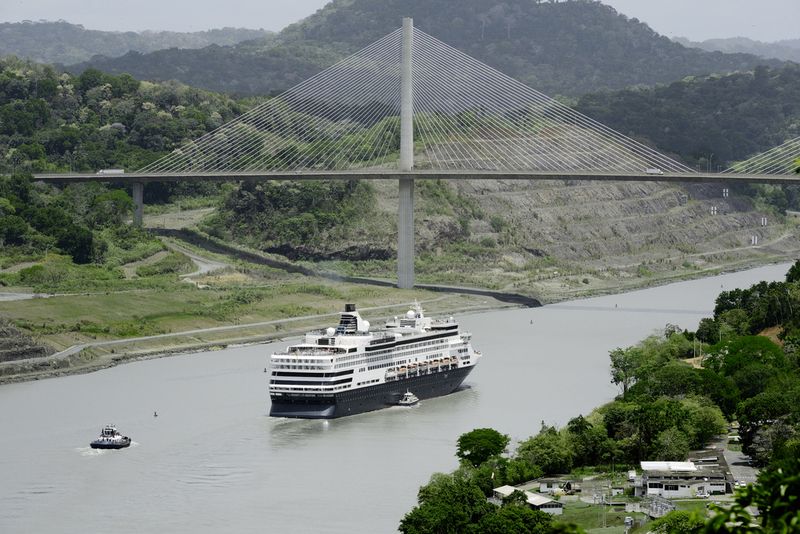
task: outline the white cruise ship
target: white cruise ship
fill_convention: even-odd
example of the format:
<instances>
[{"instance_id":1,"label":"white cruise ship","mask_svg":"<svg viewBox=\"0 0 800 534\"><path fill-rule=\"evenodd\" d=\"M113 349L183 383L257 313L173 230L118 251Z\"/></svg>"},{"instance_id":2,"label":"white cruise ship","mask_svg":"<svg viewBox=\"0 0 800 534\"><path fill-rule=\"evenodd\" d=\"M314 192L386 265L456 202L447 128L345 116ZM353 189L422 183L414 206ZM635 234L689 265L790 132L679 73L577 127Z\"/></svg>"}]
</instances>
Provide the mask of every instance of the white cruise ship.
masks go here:
<instances>
[{"instance_id":1,"label":"white cruise ship","mask_svg":"<svg viewBox=\"0 0 800 534\"><path fill-rule=\"evenodd\" d=\"M436 320L426 317L418 304L403 316L387 323L383 329L372 332L368 321L362 319L353 304L347 304L337 327L305 334L303 342L288 347L285 351L272 354L269 389L271 400L270 416L296 418L336 418L396 405L408 391L422 399L448 394L458 389L482 355L471 347L471 334L460 331L455 319Z\"/></svg>"}]
</instances>

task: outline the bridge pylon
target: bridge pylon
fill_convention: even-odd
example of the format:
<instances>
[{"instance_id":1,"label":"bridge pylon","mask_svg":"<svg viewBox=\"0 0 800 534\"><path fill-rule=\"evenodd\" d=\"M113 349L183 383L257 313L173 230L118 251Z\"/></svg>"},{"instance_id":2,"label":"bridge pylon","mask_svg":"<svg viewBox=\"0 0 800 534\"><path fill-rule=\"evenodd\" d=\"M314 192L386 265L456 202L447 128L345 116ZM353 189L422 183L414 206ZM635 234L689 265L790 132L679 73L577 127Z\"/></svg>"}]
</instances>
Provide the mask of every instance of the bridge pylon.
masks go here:
<instances>
[{"instance_id":1,"label":"bridge pylon","mask_svg":"<svg viewBox=\"0 0 800 534\"><path fill-rule=\"evenodd\" d=\"M401 126L400 149L400 170L404 172L413 171L414 164L413 116L414 112L413 99L413 20L409 18L403 18L401 78L401 107L400 112ZM415 282L414 269L414 182L413 177L399 179L398 227L397 265L398 279L398 288L405 289L413 288Z\"/></svg>"},{"instance_id":2,"label":"bridge pylon","mask_svg":"<svg viewBox=\"0 0 800 534\"><path fill-rule=\"evenodd\" d=\"M144 182L132 182L132 194L134 205L134 211L133 222L136 227L143 227L143 220L144 198L143 192L144 188Z\"/></svg>"}]
</instances>

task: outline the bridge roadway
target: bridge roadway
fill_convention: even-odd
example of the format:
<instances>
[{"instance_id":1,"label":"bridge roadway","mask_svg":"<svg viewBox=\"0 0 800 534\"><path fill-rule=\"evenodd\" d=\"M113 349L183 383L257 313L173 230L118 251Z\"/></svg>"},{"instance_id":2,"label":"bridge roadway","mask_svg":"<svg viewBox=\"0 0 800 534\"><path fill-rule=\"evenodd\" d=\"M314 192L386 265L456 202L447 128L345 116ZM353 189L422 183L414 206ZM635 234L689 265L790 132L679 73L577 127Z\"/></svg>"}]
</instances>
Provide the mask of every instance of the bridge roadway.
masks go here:
<instances>
[{"instance_id":1,"label":"bridge roadway","mask_svg":"<svg viewBox=\"0 0 800 534\"><path fill-rule=\"evenodd\" d=\"M142 225L144 203L143 192L145 183L154 182L196 180L201 181L246 181L344 179L398 180L400 187L398 214L398 287L405 289L414 287L413 180L422 179L585 180L727 183L741 182L752 183L791 184L800 183L800 175L786 175L688 172L684 173L665 172L575 171L442 170L420 169L405 171L378 169L340 171L310 170L267 172L262 171L242 172L208 172L140 173L105 172L74 174L34 174L34 180L58 184L89 182L106 182L131 185L135 207L134 224Z\"/></svg>"},{"instance_id":2,"label":"bridge roadway","mask_svg":"<svg viewBox=\"0 0 800 534\"><path fill-rule=\"evenodd\" d=\"M173 181L181 181L189 179L208 181L314 180L327 179L365 179L388 180L415 179L481 179L568 180L696 182L710 183L715 182L737 182L783 184L800 184L800 175L688 172L682 173L666 172L662 174L642 172L600 171L577 171L449 170L417 169L404 172L396 170L376 169L338 171L324 170L280 171L273 172L257 171L223 172L205 171L165 173L113 173L35 174L33 179L44 182L62 184L85 182L141 183Z\"/></svg>"}]
</instances>

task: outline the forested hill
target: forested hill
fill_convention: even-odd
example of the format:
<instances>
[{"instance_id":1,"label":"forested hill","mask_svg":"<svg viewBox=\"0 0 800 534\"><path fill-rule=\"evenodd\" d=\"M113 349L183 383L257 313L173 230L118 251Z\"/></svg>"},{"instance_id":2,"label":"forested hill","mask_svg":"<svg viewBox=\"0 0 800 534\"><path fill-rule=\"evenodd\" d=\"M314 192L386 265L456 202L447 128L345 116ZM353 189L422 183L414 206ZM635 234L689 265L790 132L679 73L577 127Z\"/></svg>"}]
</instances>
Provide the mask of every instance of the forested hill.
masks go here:
<instances>
[{"instance_id":1,"label":"forested hill","mask_svg":"<svg viewBox=\"0 0 800 534\"><path fill-rule=\"evenodd\" d=\"M141 32L116 32L92 30L63 21L56 22L36 22L0 23L0 56L13 55L45 63L73 64L88 60L95 55L101 54L107 57L121 56L130 51L149 52L162 49L177 48L193 49L206 47L213 44L220 45L231 45L247 40L268 38L274 33L263 30L255 30L239 28L224 28L190 33L145 31Z\"/></svg>"},{"instance_id":2,"label":"forested hill","mask_svg":"<svg viewBox=\"0 0 800 534\"><path fill-rule=\"evenodd\" d=\"M692 78L653 88L638 88L587 95L581 98L577 107L579 111L628 135L647 138L662 150L680 155L687 163L714 170L779 145L789 139L800 136L800 65L788 64L782 68L772 69L760 67L753 72L736 73L725 76L713 76Z\"/></svg>"},{"instance_id":3,"label":"forested hill","mask_svg":"<svg viewBox=\"0 0 800 534\"><path fill-rule=\"evenodd\" d=\"M243 94L274 93L285 89L340 57L357 50L399 27L403 16L413 16L417 27L537 89L550 94L578 95L603 89L616 89L638 84L666 83L686 76L751 69L759 63L779 64L777 60L770 61L744 54L726 54L687 48L656 33L645 24L617 13L614 9L592 0L572 0L560 2L532 0L336 0L308 18L283 30L277 37L276 44L249 42L233 47L212 47L194 51L169 50L146 54L132 54L116 59L97 58L75 67L76 71L91 66L112 73L128 72L138 78L163 80L174 78L195 86Z\"/></svg>"}]
</instances>

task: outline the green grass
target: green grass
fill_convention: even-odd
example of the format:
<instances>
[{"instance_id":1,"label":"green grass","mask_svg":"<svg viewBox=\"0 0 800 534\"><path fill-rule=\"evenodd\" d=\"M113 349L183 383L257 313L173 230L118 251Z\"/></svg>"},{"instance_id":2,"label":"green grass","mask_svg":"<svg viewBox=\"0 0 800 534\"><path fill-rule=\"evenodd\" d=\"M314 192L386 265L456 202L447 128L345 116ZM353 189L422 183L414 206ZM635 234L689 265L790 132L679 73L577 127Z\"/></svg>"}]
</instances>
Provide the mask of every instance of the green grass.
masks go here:
<instances>
[{"instance_id":1,"label":"green grass","mask_svg":"<svg viewBox=\"0 0 800 534\"><path fill-rule=\"evenodd\" d=\"M202 290L180 282L165 283L161 287L122 291L96 292L90 294L70 295L16 302L0 302L0 314L28 333L41 336L57 345L68 345L82 340L145 336L239 323L243 324L308 315L332 313L342 310L345 302L356 302L362 307L430 298L430 293L420 291L411 293L389 288L336 283L295 277L260 287L246 287L226 286Z\"/></svg>"},{"instance_id":2,"label":"green grass","mask_svg":"<svg viewBox=\"0 0 800 534\"><path fill-rule=\"evenodd\" d=\"M708 501L706 500L676 500L672 502L674 502L678 510L692 512L696 512L702 516L706 513Z\"/></svg>"},{"instance_id":3,"label":"green grass","mask_svg":"<svg viewBox=\"0 0 800 534\"><path fill-rule=\"evenodd\" d=\"M122 246L119 242L112 239L108 239L108 248L104 260L104 264L108 266L119 266L144 259L149 257L164 249L164 245L157 239L154 238L150 239L145 239L131 243L127 243Z\"/></svg>"},{"instance_id":4,"label":"green grass","mask_svg":"<svg viewBox=\"0 0 800 534\"><path fill-rule=\"evenodd\" d=\"M143 265L137 268L136 272L139 277L187 273L193 270L194 265L191 259L183 254L175 252L171 252L166 256L153 264L147 265Z\"/></svg>"},{"instance_id":5,"label":"green grass","mask_svg":"<svg viewBox=\"0 0 800 534\"><path fill-rule=\"evenodd\" d=\"M592 529L601 529L597 532L616 532L616 530L608 530L609 527L616 529L620 528L624 530L624 521L625 517L630 516L637 520L644 518L644 514L631 512L619 511L614 507L608 506L605 507L605 521L606 529L602 529L604 523L604 519L603 506L590 504L580 501L570 501L564 503L564 511L563 515L554 517L555 522L574 523L588 531L592 531Z\"/></svg>"}]
</instances>

